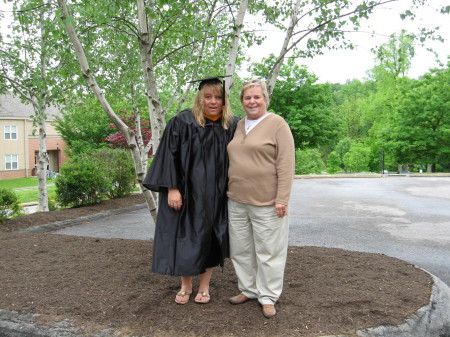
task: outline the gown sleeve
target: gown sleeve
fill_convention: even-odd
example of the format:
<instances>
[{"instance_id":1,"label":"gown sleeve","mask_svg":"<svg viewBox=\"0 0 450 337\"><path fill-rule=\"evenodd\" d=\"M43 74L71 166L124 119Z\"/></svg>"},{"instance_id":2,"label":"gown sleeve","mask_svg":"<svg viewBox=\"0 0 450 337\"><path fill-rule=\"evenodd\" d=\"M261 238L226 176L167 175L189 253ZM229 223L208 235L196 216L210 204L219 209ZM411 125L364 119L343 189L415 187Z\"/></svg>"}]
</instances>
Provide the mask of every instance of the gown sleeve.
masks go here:
<instances>
[{"instance_id":1,"label":"gown sleeve","mask_svg":"<svg viewBox=\"0 0 450 337\"><path fill-rule=\"evenodd\" d=\"M163 188L180 188L179 178L177 172L179 172L180 158L179 153L180 123L175 116L167 124L156 153L154 157L149 170L144 180L143 185L150 190L158 192Z\"/></svg>"}]
</instances>

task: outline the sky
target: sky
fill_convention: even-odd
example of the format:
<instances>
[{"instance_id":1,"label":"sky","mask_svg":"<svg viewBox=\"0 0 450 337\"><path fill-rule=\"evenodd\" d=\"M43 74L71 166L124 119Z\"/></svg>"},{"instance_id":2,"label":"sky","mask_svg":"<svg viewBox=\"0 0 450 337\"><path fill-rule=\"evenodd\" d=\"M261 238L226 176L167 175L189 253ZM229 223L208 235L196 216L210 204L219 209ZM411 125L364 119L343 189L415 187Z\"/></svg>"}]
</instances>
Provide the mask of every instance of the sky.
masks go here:
<instances>
[{"instance_id":1,"label":"sky","mask_svg":"<svg viewBox=\"0 0 450 337\"><path fill-rule=\"evenodd\" d=\"M427 47L432 47L438 52L440 61L445 64L450 53L450 15L438 15L430 8L438 8L449 4L448 0L426 0L428 6L421 8L414 21L407 20L403 21L399 17L411 0L401 0L395 3L384 5L376 10L372 16L361 26L360 33L349 33L350 40L357 46L356 50L342 50L324 51L324 55L316 56L312 59L306 59L298 60L297 63L307 65L310 72L316 74L319 78L318 82L344 83L349 79L356 79L363 80L367 78L367 71L375 65L375 56L370 50L375 47L387 42L391 34L405 29L409 32L416 32L419 25L431 28L441 24L440 33L448 41L442 42L427 43ZM438 66L435 60L435 56L424 47L416 46L416 54L413 60L411 69L407 75L413 79L424 74L430 69ZM249 51L252 62L259 62L263 56L267 56L271 52L277 55L284 39L284 34L267 31L268 38L262 46L252 46ZM372 37L371 31L376 31L377 35Z\"/></svg>"}]
</instances>

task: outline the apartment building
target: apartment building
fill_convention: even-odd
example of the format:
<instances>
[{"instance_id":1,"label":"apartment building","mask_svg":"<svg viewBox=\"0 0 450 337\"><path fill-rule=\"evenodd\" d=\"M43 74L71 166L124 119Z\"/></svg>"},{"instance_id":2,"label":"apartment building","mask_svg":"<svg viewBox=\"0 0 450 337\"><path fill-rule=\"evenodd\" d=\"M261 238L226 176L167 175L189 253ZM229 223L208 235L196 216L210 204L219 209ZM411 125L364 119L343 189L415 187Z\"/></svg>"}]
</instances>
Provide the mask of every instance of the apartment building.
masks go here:
<instances>
[{"instance_id":1,"label":"apartment building","mask_svg":"<svg viewBox=\"0 0 450 337\"><path fill-rule=\"evenodd\" d=\"M7 94L8 95L0 95L0 180L34 176L37 174L37 157L39 150L39 137L37 127L33 126L33 120L29 117L35 114L32 105L22 103L18 97ZM46 145L49 157L49 161L48 170L59 172L60 166L64 164L67 159L67 157L63 150L67 146L52 124L55 116L59 114L59 110L54 107L47 108L46 136Z\"/></svg>"}]
</instances>

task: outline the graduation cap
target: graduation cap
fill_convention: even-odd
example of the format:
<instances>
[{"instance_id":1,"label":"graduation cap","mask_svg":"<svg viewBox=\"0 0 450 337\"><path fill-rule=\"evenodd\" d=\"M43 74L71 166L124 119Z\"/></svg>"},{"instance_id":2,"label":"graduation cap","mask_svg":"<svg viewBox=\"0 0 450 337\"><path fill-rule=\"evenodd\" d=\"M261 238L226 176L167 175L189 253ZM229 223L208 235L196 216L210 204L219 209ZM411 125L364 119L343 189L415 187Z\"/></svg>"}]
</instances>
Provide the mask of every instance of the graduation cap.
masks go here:
<instances>
[{"instance_id":1,"label":"graduation cap","mask_svg":"<svg viewBox=\"0 0 450 337\"><path fill-rule=\"evenodd\" d=\"M223 86L223 105L225 105L225 81L220 80L226 77L230 77L232 75L226 75L224 76L218 76L206 78L190 81L187 83L194 83L199 82L198 90L201 90L203 86L204 86L207 84L222 84Z\"/></svg>"}]
</instances>

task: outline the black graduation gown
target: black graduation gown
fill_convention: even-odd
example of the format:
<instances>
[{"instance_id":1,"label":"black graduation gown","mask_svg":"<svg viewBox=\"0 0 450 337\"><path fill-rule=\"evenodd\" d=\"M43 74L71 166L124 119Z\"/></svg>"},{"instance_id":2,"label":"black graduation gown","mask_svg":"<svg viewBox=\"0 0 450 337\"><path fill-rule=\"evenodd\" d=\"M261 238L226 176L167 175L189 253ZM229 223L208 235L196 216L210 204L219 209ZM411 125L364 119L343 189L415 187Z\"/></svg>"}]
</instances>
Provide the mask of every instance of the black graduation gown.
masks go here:
<instances>
[{"instance_id":1,"label":"black graduation gown","mask_svg":"<svg viewBox=\"0 0 450 337\"><path fill-rule=\"evenodd\" d=\"M227 199L226 195L228 162L227 145L233 136L238 118L236 118L229 130L224 130L221 125L221 119L214 121L206 119L205 128L198 125L190 110L184 110L171 119L167 124L155 156L144 181L144 187L159 192L159 205L154 240L152 271L157 273L175 276L194 276L203 273L209 262L211 251L215 252L214 260L222 266L225 258L229 257ZM180 211L175 211L167 204L168 188L179 188L184 202Z\"/></svg>"}]
</instances>

